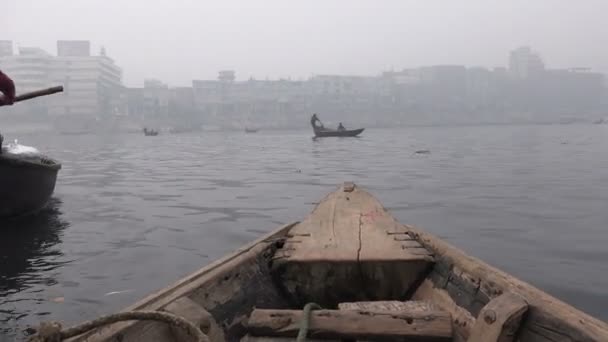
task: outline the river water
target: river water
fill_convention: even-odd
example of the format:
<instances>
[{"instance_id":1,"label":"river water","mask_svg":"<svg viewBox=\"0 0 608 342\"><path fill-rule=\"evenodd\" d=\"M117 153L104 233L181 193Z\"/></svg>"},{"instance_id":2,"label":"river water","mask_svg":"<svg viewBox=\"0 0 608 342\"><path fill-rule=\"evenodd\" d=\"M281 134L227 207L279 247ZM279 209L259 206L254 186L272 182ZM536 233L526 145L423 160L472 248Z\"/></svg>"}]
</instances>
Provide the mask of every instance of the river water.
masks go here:
<instances>
[{"instance_id":1,"label":"river water","mask_svg":"<svg viewBox=\"0 0 608 342\"><path fill-rule=\"evenodd\" d=\"M277 226L303 218L318 200L345 180L352 180L371 191L401 222L416 225L444 238L460 248L606 321L608 315L608 125L540 125L526 126L427 127L400 129L367 129L360 138L312 140L310 131L261 131L254 134L234 133L166 134L151 138L138 134L94 135L6 135L6 142L18 137L20 143L38 148L62 162L54 198L46 211L28 219L0 221L0 333L12 340L23 328L40 320L59 319L69 324L115 311L205 265Z\"/></svg>"}]
</instances>

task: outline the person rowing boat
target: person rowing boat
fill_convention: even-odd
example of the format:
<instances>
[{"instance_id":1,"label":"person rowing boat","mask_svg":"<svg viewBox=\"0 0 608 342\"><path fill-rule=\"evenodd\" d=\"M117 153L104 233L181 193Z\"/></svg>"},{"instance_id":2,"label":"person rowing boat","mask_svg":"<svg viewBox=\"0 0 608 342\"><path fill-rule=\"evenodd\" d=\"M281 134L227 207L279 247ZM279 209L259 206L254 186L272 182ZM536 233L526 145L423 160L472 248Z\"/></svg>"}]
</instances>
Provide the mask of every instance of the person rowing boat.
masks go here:
<instances>
[{"instance_id":1,"label":"person rowing boat","mask_svg":"<svg viewBox=\"0 0 608 342\"><path fill-rule=\"evenodd\" d=\"M2 94L0 97L0 105L12 105L15 100L15 93L16 95L15 85L12 79L7 75L0 70L0 91Z\"/></svg>"},{"instance_id":2,"label":"person rowing boat","mask_svg":"<svg viewBox=\"0 0 608 342\"><path fill-rule=\"evenodd\" d=\"M314 113L311 118L311 124L313 127L314 128L319 128L323 129L324 127L324 126L320 120L318 118L316 113ZM317 127L317 121L319 125Z\"/></svg>"},{"instance_id":3,"label":"person rowing boat","mask_svg":"<svg viewBox=\"0 0 608 342\"><path fill-rule=\"evenodd\" d=\"M15 98L15 85L12 79L0 70L0 91L3 95L0 95L0 106L7 105L13 105ZM0 132L0 154L2 154L2 150L3 138L2 134Z\"/></svg>"}]
</instances>

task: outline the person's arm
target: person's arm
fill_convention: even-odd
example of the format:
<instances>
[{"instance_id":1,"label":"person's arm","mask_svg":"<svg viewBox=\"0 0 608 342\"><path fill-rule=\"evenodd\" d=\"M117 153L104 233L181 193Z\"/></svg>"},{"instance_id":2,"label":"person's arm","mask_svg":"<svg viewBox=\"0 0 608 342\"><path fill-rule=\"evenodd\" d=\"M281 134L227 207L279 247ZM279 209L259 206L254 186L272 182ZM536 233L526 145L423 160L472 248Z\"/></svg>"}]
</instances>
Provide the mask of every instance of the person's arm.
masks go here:
<instances>
[{"instance_id":1,"label":"person's arm","mask_svg":"<svg viewBox=\"0 0 608 342\"><path fill-rule=\"evenodd\" d=\"M0 98L0 105L12 105L14 102L16 93L15 86L13 80L1 71L0 72L0 91L3 95Z\"/></svg>"}]
</instances>

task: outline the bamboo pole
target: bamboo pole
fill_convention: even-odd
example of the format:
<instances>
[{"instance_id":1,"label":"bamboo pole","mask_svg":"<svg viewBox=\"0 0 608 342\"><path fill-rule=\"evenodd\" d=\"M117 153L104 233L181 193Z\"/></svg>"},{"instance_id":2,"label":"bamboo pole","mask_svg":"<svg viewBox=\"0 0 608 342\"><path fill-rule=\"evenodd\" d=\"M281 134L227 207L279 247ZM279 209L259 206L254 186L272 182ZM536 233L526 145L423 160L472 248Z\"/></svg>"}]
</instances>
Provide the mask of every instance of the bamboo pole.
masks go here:
<instances>
[{"instance_id":1,"label":"bamboo pole","mask_svg":"<svg viewBox=\"0 0 608 342\"><path fill-rule=\"evenodd\" d=\"M27 100L38 97L43 96L49 95L61 92L63 92L63 86L57 86L49 88L26 93L16 96L14 102L18 102ZM4 105L0 101L0 106Z\"/></svg>"}]
</instances>

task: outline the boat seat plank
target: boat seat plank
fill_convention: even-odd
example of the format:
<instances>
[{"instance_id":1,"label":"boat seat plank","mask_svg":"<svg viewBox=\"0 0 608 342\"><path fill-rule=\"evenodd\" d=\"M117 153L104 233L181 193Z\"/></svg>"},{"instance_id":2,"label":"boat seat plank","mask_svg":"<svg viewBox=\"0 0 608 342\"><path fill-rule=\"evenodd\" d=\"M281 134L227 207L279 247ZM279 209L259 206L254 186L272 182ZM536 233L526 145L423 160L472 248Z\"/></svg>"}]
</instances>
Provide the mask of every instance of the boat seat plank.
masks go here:
<instances>
[{"instance_id":1,"label":"boat seat plank","mask_svg":"<svg viewBox=\"0 0 608 342\"><path fill-rule=\"evenodd\" d=\"M248 334L241 338L240 342L295 342L297 338L293 337L280 337L258 336L252 336ZM307 338L306 341L309 342L338 342L341 340L321 339Z\"/></svg>"},{"instance_id":2,"label":"boat seat plank","mask_svg":"<svg viewBox=\"0 0 608 342\"><path fill-rule=\"evenodd\" d=\"M515 340L515 336L519 328L522 317L528 309L528 303L521 297L515 294L507 292L491 300L480 312L469 336L468 342L492 342L496 341L505 342L510 342Z\"/></svg>"},{"instance_id":3,"label":"boat seat plank","mask_svg":"<svg viewBox=\"0 0 608 342\"><path fill-rule=\"evenodd\" d=\"M311 312L309 331L309 336L316 338L345 339L375 339L398 338L410 341L450 341L452 337L452 327L451 316L448 312L438 311L418 312L414 311L406 312L362 312L354 310L316 310ZM287 310L255 309L250 315L247 326L249 334L255 336L271 336L296 337L300 328L300 322L303 318L303 310Z\"/></svg>"},{"instance_id":4,"label":"boat seat plank","mask_svg":"<svg viewBox=\"0 0 608 342\"><path fill-rule=\"evenodd\" d=\"M355 310L362 311L385 312L420 312L420 313L437 311L441 309L434 303L426 301L363 301L359 302L348 302L338 304L338 310Z\"/></svg>"}]
</instances>

